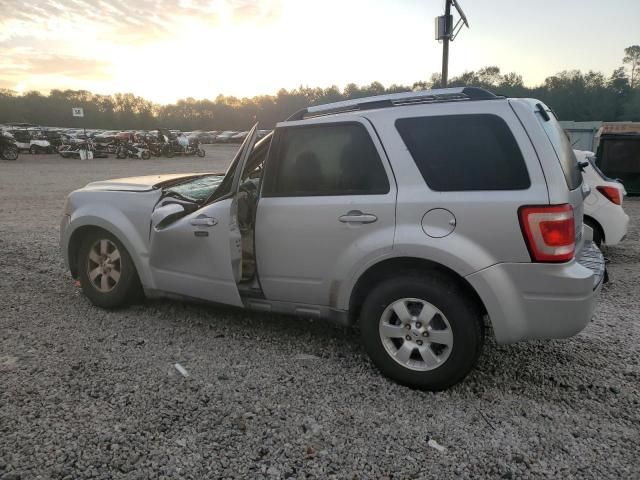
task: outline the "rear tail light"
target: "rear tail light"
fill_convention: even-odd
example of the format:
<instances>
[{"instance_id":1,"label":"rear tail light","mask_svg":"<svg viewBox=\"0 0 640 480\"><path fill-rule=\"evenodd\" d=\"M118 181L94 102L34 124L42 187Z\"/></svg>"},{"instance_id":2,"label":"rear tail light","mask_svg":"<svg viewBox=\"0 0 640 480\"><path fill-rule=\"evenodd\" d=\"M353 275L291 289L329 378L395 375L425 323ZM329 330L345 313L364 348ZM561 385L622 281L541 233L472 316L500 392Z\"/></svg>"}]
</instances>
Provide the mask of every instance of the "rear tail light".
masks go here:
<instances>
[{"instance_id":1,"label":"rear tail light","mask_svg":"<svg viewBox=\"0 0 640 480\"><path fill-rule=\"evenodd\" d=\"M565 262L571 260L575 253L575 225L573 208L568 204L561 205L533 206L524 206L519 209L519 219L525 240L533 261L538 262Z\"/></svg>"},{"instance_id":2,"label":"rear tail light","mask_svg":"<svg viewBox=\"0 0 640 480\"><path fill-rule=\"evenodd\" d=\"M597 186L596 189L611 202L617 205L621 205L621 196L620 189L610 186Z\"/></svg>"}]
</instances>

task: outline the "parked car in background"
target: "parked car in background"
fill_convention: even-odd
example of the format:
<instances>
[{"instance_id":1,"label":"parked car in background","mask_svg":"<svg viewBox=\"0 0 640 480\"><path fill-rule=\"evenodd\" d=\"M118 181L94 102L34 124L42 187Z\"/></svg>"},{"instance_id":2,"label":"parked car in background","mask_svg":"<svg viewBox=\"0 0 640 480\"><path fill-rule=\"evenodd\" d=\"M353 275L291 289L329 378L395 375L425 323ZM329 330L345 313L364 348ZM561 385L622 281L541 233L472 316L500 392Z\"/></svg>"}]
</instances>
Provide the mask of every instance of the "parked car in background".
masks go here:
<instances>
[{"instance_id":1,"label":"parked car in background","mask_svg":"<svg viewBox=\"0 0 640 480\"><path fill-rule=\"evenodd\" d=\"M20 150L28 150L31 154L46 153L54 153L56 150L44 136L42 136L40 131L31 131L24 129L17 129L9 131L15 139L17 148ZM38 135L35 138L34 135Z\"/></svg>"},{"instance_id":2,"label":"parked car in background","mask_svg":"<svg viewBox=\"0 0 640 480\"><path fill-rule=\"evenodd\" d=\"M187 135L190 141L196 140L201 144L208 144L213 143L214 137L208 132L193 132L189 135Z\"/></svg>"},{"instance_id":3,"label":"parked car in background","mask_svg":"<svg viewBox=\"0 0 640 480\"><path fill-rule=\"evenodd\" d=\"M229 143L232 136L236 134L238 132L234 131L224 131L217 135L217 136L215 140L215 143Z\"/></svg>"},{"instance_id":4,"label":"parked car in background","mask_svg":"<svg viewBox=\"0 0 640 480\"><path fill-rule=\"evenodd\" d=\"M142 291L151 296L179 296L262 311L331 319L346 325L359 322L363 345L374 363L384 374L404 385L438 391L461 381L474 366L483 348L486 316L498 343L568 337L581 331L590 320L605 273L604 257L592 240L592 229L583 224L583 181L574 152L552 111L538 100L500 98L485 90L470 87L384 95L307 108L278 124L273 133L258 141L254 125L225 174L191 174L141 177L94 182L68 195L61 224L61 250L73 277L79 279L83 292L94 304L108 309L124 305Z\"/></svg>"},{"instance_id":5,"label":"parked car in background","mask_svg":"<svg viewBox=\"0 0 640 480\"><path fill-rule=\"evenodd\" d=\"M248 133L247 131L241 131L243 132L238 132L233 135L228 139L229 143L242 143L246 137L247 137Z\"/></svg>"},{"instance_id":6,"label":"parked car in background","mask_svg":"<svg viewBox=\"0 0 640 480\"><path fill-rule=\"evenodd\" d=\"M584 201L584 223L593 229L593 240L599 247L603 244L610 246L616 245L624 239L627 234L629 217L624 211L622 205L627 192L621 183L604 175L597 167L594 152L574 150L576 156L582 167L583 178L590 187L590 192Z\"/></svg>"}]
</instances>

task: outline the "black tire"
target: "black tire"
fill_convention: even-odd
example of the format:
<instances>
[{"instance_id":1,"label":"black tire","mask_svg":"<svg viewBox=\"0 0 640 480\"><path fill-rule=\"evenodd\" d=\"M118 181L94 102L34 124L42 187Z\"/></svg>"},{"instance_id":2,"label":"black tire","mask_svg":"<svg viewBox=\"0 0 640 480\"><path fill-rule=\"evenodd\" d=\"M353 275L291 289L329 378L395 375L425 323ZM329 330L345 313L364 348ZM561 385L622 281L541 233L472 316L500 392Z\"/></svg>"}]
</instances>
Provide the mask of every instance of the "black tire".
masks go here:
<instances>
[{"instance_id":1,"label":"black tire","mask_svg":"<svg viewBox=\"0 0 640 480\"><path fill-rule=\"evenodd\" d=\"M604 241L604 237L602 229L600 225L595 221L590 218L585 218L583 222L593 229L593 241L600 249Z\"/></svg>"},{"instance_id":2,"label":"black tire","mask_svg":"<svg viewBox=\"0 0 640 480\"><path fill-rule=\"evenodd\" d=\"M14 161L18 159L19 153L18 148L12 145L8 145L10 146L3 147L3 149L0 156L6 160L10 161Z\"/></svg>"},{"instance_id":3,"label":"black tire","mask_svg":"<svg viewBox=\"0 0 640 480\"><path fill-rule=\"evenodd\" d=\"M174 157L175 154L172 148L167 148L165 152L165 154L167 158L171 158Z\"/></svg>"},{"instance_id":4,"label":"black tire","mask_svg":"<svg viewBox=\"0 0 640 480\"><path fill-rule=\"evenodd\" d=\"M116 154L116 158L121 159L126 159L127 157L128 156L126 151L122 148L121 148L117 150Z\"/></svg>"},{"instance_id":5,"label":"black tire","mask_svg":"<svg viewBox=\"0 0 640 480\"><path fill-rule=\"evenodd\" d=\"M199 148L197 151L197 155L202 158L205 157L205 153L204 149Z\"/></svg>"},{"instance_id":6,"label":"black tire","mask_svg":"<svg viewBox=\"0 0 640 480\"><path fill-rule=\"evenodd\" d=\"M82 241L78 254L77 262L79 279L83 292L94 305L107 309L111 309L127 305L141 297L142 290L135 266L129 254L122 244L115 236L104 230L96 230L89 233ZM92 282L89 276L89 269L94 266L95 262L90 262L90 254L94 245L102 240L105 240L116 246L120 254L119 266L120 270L119 280L112 286L110 291L103 292Z\"/></svg>"},{"instance_id":7,"label":"black tire","mask_svg":"<svg viewBox=\"0 0 640 480\"><path fill-rule=\"evenodd\" d=\"M143 150L141 153L141 157L143 160L147 160L151 158L151 155L149 151L147 150Z\"/></svg>"},{"instance_id":8,"label":"black tire","mask_svg":"<svg viewBox=\"0 0 640 480\"><path fill-rule=\"evenodd\" d=\"M484 341L484 329L481 309L455 282L445 275L435 272L420 274L410 274L388 280L377 285L366 298L361 310L359 319L363 344L372 361L384 375L403 385L422 390L438 391L446 389L463 380L476 363L481 352ZM401 299L418 299L429 303L440 311L449 323L453 340L448 356L440 365L425 371L414 370L397 362L385 348L379 331L379 327L382 316L389 306ZM404 339L397 339L403 343Z\"/></svg>"},{"instance_id":9,"label":"black tire","mask_svg":"<svg viewBox=\"0 0 640 480\"><path fill-rule=\"evenodd\" d=\"M34 145L32 145L29 150L30 153L33 154L37 154L38 152L38 148Z\"/></svg>"}]
</instances>

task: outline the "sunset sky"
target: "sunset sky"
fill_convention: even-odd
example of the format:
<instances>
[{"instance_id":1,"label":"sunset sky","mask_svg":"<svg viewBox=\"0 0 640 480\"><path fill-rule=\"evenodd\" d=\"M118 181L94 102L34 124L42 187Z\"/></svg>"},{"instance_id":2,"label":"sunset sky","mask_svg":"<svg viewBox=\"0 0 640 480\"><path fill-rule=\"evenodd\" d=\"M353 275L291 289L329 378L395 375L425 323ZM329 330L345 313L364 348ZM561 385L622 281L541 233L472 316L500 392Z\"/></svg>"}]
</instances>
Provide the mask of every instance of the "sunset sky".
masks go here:
<instances>
[{"instance_id":1,"label":"sunset sky","mask_svg":"<svg viewBox=\"0 0 640 480\"><path fill-rule=\"evenodd\" d=\"M351 82L365 84L377 80L386 85L424 80L440 70L441 45L434 40L434 18L443 11L444 0L0 0L0 87L19 91L60 89L85 89L98 93L131 92L164 104L184 97L213 98L218 94L245 96L274 93L281 87L345 85ZM640 43L640 0L460 0L472 27L462 31L451 47L450 76L489 65L498 65L503 72L514 71L523 75L526 85L540 84L549 75L568 69L597 70L609 75L622 61L624 47Z\"/></svg>"}]
</instances>

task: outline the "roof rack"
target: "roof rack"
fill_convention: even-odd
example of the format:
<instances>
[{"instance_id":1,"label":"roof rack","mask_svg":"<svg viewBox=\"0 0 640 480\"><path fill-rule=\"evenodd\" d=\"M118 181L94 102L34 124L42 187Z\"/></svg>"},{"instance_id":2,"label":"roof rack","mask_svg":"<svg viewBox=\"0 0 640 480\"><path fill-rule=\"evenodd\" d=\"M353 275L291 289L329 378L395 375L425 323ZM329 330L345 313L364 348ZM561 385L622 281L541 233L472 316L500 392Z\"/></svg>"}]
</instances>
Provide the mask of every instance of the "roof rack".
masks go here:
<instances>
[{"instance_id":1,"label":"roof rack","mask_svg":"<svg viewBox=\"0 0 640 480\"><path fill-rule=\"evenodd\" d=\"M354 111L391 107L396 106L466 100L488 100L502 98L482 88L476 87L458 87L456 88L449 88L389 94L360 98L304 108L291 115L286 121L294 121L312 117Z\"/></svg>"}]
</instances>

